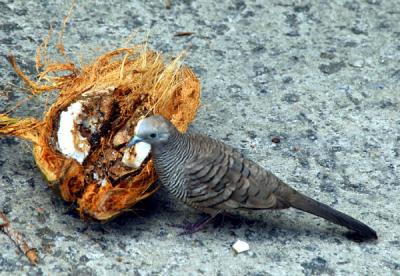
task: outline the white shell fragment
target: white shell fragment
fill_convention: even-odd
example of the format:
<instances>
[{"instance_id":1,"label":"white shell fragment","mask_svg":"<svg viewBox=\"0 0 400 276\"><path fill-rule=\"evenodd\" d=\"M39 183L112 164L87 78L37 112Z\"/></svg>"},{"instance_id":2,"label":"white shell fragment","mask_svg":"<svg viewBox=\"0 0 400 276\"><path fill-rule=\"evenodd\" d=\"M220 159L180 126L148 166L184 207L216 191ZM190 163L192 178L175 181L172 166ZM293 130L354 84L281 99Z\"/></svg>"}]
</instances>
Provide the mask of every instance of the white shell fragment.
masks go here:
<instances>
[{"instance_id":1,"label":"white shell fragment","mask_svg":"<svg viewBox=\"0 0 400 276\"><path fill-rule=\"evenodd\" d=\"M59 124L59 128L57 133L58 145L60 150L64 155L72 158L82 164L82 163L89 153L90 149L90 144L87 139L81 136L78 129L77 130L77 125L80 121L79 116L82 112L82 102L76 102L71 104L66 111L61 112Z\"/></svg>"},{"instance_id":2,"label":"white shell fragment","mask_svg":"<svg viewBox=\"0 0 400 276\"><path fill-rule=\"evenodd\" d=\"M134 148L134 152L132 152L132 149L128 148L124 151L124 155L123 156L122 161L126 166L130 167L135 168L135 169L140 168L141 165L148 156L150 152L151 148L151 145L147 143L143 142L140 142L136 144Z\"/></svg>"},{"instance_id":3,"label":"white shell fragment","mask_svg":"<svg viewBox=\"0 0 400 276\"><path fill-rule=\"evenodd\" d=\"M239 254L240 253L247 251L250 249L249 244L243 241L239 240L237 240L233 245L232 247L235 252Z\"/></svg>"}]
</instances>

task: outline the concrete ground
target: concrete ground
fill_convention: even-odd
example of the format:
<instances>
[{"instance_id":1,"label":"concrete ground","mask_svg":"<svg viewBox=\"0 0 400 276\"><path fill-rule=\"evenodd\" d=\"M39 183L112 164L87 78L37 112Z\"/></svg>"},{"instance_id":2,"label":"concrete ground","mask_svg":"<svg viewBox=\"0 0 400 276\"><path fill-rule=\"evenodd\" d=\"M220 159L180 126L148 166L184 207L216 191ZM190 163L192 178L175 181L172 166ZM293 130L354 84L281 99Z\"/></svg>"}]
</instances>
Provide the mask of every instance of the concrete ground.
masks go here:
<instances>
[{"instance_id":1,"label":"concrete ground","mask_svg":"<svg viewBox=\"0 0 400 276\"><path fill-rule=\"evenodd\" d=\"M69 54L95 56L91 49L114 49L135 29L142 38L149 34L150 46L167 54L175 54L189 48L188 63L196 72L202 83L202 106L192 127L192 131L205 132L241 149L249 156L303 192L367 223L376 229L379 235L378 243L356 243L344 238L345 230L321 219L293 210L267 212L227 219L222 227L216 228L212 225L192 236L177 236L177 230L167 224L198 219L198 213L179 204L163 190L128 214L106 224L85 224L66 204L50 191L36 167L26 142L11 138L0 139L0 209L7 214L13 226L21 231L40 251L41 263L32 268L6 236L0 233L0 274L63 275L245 275L400 275L400 216L399 212L400 100L400 2L396 0L303 1L299 0L173 1L169 10L163 1L122 1L78 1L66 31L64 42ZM46 35L50 24L57 30L70 4L65 1L45 1L1 0L0 5L0 112L4 112L25 98L21 83L3 56L9 53L15 54L25 71L34 76L34 58L36 47ZM44 96L25 103L15 114L19 116L40 116L42 103L46 100ZM234 255L231 246L239 238L250 244L250 252ZM173 37L177 31L193 31L194 35L186 37ZM274 137L281 137L279 145L270 141Z\"/></svg>"}]
</instances>

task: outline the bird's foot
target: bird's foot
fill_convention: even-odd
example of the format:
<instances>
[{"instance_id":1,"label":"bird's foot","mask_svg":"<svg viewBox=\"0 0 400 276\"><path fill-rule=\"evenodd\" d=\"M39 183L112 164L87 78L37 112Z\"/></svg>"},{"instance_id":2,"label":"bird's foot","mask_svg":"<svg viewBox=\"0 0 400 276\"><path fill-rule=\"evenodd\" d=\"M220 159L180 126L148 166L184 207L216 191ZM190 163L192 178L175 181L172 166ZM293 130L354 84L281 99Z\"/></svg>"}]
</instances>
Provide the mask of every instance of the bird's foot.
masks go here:
<instances>
[{"instance_id":1,"label":"bird's foot","mask_svg":"<svg viewBox=\"0 0 400 276\"><path fill-rule=\"evenodd\" d=\"M213 216L206 214L208 215L203 215L199 220L193 223L192 223L187 220L185 220L183 224L168 224L169 226L182 229L184 230L178 234L181 235L190 235L194 233L199 231L204 228L206 224L212 220L215 216Z\"/></svg>"}]
</instances>

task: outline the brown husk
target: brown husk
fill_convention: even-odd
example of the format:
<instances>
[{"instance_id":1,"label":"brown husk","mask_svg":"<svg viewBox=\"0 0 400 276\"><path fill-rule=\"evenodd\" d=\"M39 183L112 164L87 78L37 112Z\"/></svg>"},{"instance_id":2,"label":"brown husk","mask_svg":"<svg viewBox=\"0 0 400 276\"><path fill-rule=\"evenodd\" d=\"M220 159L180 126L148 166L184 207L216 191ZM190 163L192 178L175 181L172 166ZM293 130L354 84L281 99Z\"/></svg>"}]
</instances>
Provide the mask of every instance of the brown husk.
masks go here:
<instances>
[{"instance_id":1,"label":"brown husk","mask_svg":"<svg viewBox=\"0 0 400 276\"><path fill-rule=\"evenodd\" d=\"M180 131L185 131L189 123L193 120L199 104L200 94L200 84L193 72L185 66L181 66L181 58L179 57L166 64L160 54L150 50L144 44L131 47L121 48L101 55L92 63L80 69L70 61L64 63L47 61L44 66L40 57L43 53L39 50L36 61L38 68L42 68L37 81L30 80L19 68L14 57L10 56L8 58L15 71L30 88L33 95L46 92L59 93L56 100L45 113L43 121L32 118L14 119L5 114L0 114L0 135L6 135L20 137L33 143L33 154L37 164L51 187L60 193L64 200L77 203L82 216L86 214L99 220L107 220L130 208L136 203L152 194L157 188L154 184L156 177L152 161L149 160L137 170L124 167L116 160L110 160L109 152L117 153L122 147L113 145L113 137L123 131L131 135L139 119L149 114L160 114L171 120ZM115 109L109 110L110 116L97 142L96 146L82 164L71 158L64 156L57 148L57 131L60 113L67 109L69 105L90 95L106 90L112 91L111 100ZM94 171L100 173L105 180L102 186L92 176ZM105 166L101 171L96 165L101 159Z\"/></svg>"}]
</instances>

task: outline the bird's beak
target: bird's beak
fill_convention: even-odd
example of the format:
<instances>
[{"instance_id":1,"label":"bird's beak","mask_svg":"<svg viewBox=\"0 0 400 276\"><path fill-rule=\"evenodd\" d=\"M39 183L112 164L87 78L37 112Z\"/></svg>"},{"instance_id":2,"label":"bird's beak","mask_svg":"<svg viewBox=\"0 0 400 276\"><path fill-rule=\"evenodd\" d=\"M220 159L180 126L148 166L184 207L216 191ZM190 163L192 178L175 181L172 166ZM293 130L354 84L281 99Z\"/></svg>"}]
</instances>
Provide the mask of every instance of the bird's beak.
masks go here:
<instances>
[{"instance_id":1,"label":"bird's beak","mask_svg":"<svg viewBox=\"0 0 400 276\"><path fill-rule=\"evenodd\" d=\"M131 147L140 142L144 140L143 139L137 136L134 136L129 142L127 145L129 147Z\"/></svg>"}]
</instances>

